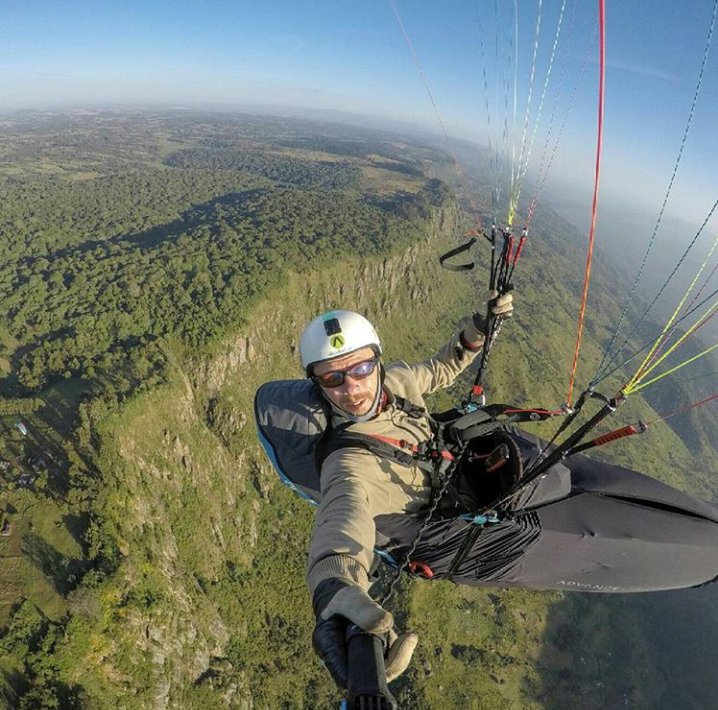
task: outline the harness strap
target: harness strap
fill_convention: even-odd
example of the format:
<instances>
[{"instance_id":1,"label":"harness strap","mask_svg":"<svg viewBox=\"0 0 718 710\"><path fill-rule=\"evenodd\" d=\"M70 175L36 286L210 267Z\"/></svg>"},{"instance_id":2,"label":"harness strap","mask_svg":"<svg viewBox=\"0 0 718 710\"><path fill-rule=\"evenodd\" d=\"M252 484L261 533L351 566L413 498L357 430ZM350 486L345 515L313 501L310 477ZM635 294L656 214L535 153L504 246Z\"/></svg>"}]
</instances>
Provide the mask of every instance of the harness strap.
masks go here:
<instances>
[{"instance_id":1,"label":"harness strap","mask_svg":"<svg viewBox=\"0 0 718 710\"><path fill-rule=\"evenodd\" d=\"M427 410L425 408L415 404L403 397L395 395L394 400L394 406L400 410L406 413L413 418L419 418L427 414Z\"/></svg>"},{"instance_id":2,"label":"harness strap","mask_svg":"<svg viewBox=\"0 0 718 710\"><path fill-rule=\"evenodd\" d=\"M450 452L444 449L437 437L436 424L425 408L415 404L403 397L394 395L393 406L414 418L427 417L434 437L434 446L430 445L429 441L415 445L407 441L379 435L364 434L359 432L349 431L350 423L335 428L329 427L325 437L317 448L316 457L317 468L320 472L323 461L333 452L343 448L356 447L362 448L382 458L406 467L416 465L422 470L431 474L433 482L437 462L443 459L449 462L455 460Z\"/></svg>"},{"instance_id":3,"label":"harness strap","mask_svg":"<svg viewBox=\"0 0 718 710\"><path fill-rule=\"evenodd\" d=\"M406 467L416 465L422 470L432 473L434 469L434 465L430 457L424 454L419 446L414 445L402 440L347 431L339 429L323 449L323 458L327 457L332 453L343 448L356 447L362 448L382 458L399 464ZM449 456L452 456L448 452L444 452Z\"/></svg>"},{"instance_id":4,"label":"harness strap","mask_svg":"<svg viewBox=\"0 0 718 710\"><path fill-rule=\"evenodd\" d=\"M451 580L471 549L484 528L484 524L474 524L467 532L461 545L457 551L449 566L448 570L446 574L447 579Z\"/></svg>"},{"instance_id":5,"label":"harness strap","mask_svg":"<svg viewBox=\"0 0 718 710\"><path fill-rule=\"evenodd\" d=\"M481 409L493 418L504 416L506 417L505 423L520 423L536 421L543 421L553 417L565 414L564 410L550 410L543 408L519 408L513 405L498 403L494 403Z\"/></svg>"},{"instance_id":6,"label":"harness strap","mask_svg":"<svg viewBox=\"0 0 718 710\"><path fill-rule=\"evenodd\" d=\"M458 247L452 249L448 251L439 258L440 265L447 270L456 271L463 271L472 270L475 265L473 261L468 263L456 264L446 263L447 260L464 252L469 250L478 239L475 237L471 237L466 243Z\"/></svg>"},{"instance_id":7,"label":"harness strap","mask_svg":"<svg viewBox=\"0 0 718 710\"><path fill-rule=\"evenodd\" d=\"M431 449L425 445L418 445L412 444L403 439L401 440L381 435L373 434L368 436L379 441L401 449L407 450L412 452L414 460L436 460L440 458L450 461L455 461L454 455L446 449Z\"/></svg>"}]
</instances>

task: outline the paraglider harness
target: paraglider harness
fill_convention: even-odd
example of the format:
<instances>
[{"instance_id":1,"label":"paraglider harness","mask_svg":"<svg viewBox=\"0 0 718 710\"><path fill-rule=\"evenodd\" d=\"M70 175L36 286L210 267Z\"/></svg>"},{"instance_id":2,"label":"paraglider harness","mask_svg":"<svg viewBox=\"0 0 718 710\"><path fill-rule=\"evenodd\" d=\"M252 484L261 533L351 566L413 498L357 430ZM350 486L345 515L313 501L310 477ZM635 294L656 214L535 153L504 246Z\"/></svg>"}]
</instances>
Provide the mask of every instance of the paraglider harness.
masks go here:
<instances>
[{"instance_id":1,"label":"paraglider harness","mask_svg":"<svg viewBox=\"0 0 718 710\"><path fill-rule=\"evenodd\" d=\"M406 550L399 558L380 546L374 552L396 572L381 603L390 597L402 572L426 579L436 577L434 566L412 557L429 524L438 520L462 520L468 522L466 540L450 559L442 559L440 577L450 579L459 568L483 528L508 517L524 484L522 455L511 435L510 424L546 418L549 414L539 410L521 410L499 403L467 411L459 409L432 415L426 409L396 395L392 404L414 418L426 418L432 429L432 438L418 445L405 441L351 431L351 424L332 426L329 406L310 380L289 380L266 383L258 389L255 399L255 413L260 441L283 482L308 502L316 505L320 497L320 474L323 461L335 451L351 447L362 448L385 460L407 467L415 466L427 473L431 481L431 493L428 507L417 516L412 516L416 525L413 536L400 546Z\"/></svg>"},{"instance_id":2,"label":"paraglider harness","mask_svg":"<svg viewBox=\"0 0 718 710\"><path fill-rule=\"evenodd\" d=\"M449 560L443 558L441 577L458 581L465 572L460 569L484 528L511 518L533 495L531 483L545 477L543 473L569 455L580 439L572 440L569 446L557 446L546 457L546 446L524 471L522 451L510 434L513 423L544 420L565 412L538 409L521 409L499 404L486 405L482 383L490 351L504 320L488 313L485 322L485 338L475 381L468 398L457 408L436 416L397 396L392 403L413 417L427 417L433 436L421 445L350 431L350 425L333 428L327 404L310 379L267 383L258 389L255 399L255 412L260 441L284 483L315 506L321 496L320 475L323 462L332 452L349 447L360 447L383 459L408 467L417 466L431 476L431 496L427 507L411 538L399 561L384 548L374 549L395 571L386 591L378 601L382 606L389 600L402 573L427 579L436 578L436 564L413 558L419 545L434 521L456 531L462 542L451 551ZM357 630L347 638L351 665L348 698L351 707L392 708L396 706L386 684L383 661L383 640ZM505 233L500 257L496 259L497 229L486 238L492 243L489 289L496 297L512 290L510 280L526 240L525 231L514 250L513 236ZM446 260L468 250L474 240L451 251L440 258L443 267L455 270L471 270L474 264L449 265ZM533 542L540 532L534 519L521 530L516 547ZM384 521L377 520L377 531L384 532ZM431 548L434 537L423 548Z\"/></svg>"},{"instance_id":3,"label":"paraglider harness","mask_svg":"<svg viewBox=\"0 0 718 710\"><path fill-rule=\"evenodd\" d=\"M469 397L457 408L435 415L400 397L394 397L393 405L415 418L426 417L431 427L432 438L418 446L402 441L352 432L350 424L333 428L328 405L311 380L294 380L265 383L256 393L255 410L260 440L283 482L305 499L316 505L320 497L320 473L323 462L333 451L348 447L363 448L383 459L408 467L416 466L429 474L431 481L430 502L408 546L407 526L397 535L388 535L389 539L402 538L400 561L386 549L376 548L377 554L397 572L381 602L390 597L401 572L425 578L439 576L427 560L414 560L413 554L433 520L459 518L470 523L464 542L447 563L446 555L438 559L441 577L451 579L462 564L482 528L508 517L521 499L521 490L546 469L525 476L522 453L510 434L510 424L544 420L561 413L542 409L521 409L502 404L486 405L483 395L483 380L491 348L504 320L488 313L485 319L485 337L479 362L479 368ZM510 280L526 239L525 233L514 248L513 237L503 232L504 248L497 249L499 230L494 228L488 238L492 248L490 289L497 297L513 289ZM469 243L445 253L439 261L445 269L470 270L475 264L450 264L448 260L466 251L477 240L473 237ZM395 515L377 522L377 530L383 533L397 523Z\"/></svg>"},{"instance_id":4,"label":"paraglider harness","mask_svg":"<svg viewBox=\"0 0 718 710\"><path fill-rule=\"evenodd\" d=\"M411 557L428 525L439 515L447 517L462 513L469 514L471 492L463 480L459 483L455 473L469 457L469 441L489 437L502 426L484 412L478 410L469 416L459 417L454 410L445 414L447 420L443 422L428 413L426 409L413 404L398 396L393 404L413 418L426 417L432 428L432 438L416 446L405 441L353 432L346 426L330 429L319 450L320 462L339 449L350 447L360 447L382 458L406 467L416 466L430 475L431 484L430 500L414 538L399 564L386 555L382 555L396 571L388 590L382 599L383 604L391 595L401 572L430 579L435 575L428 565ZM509 461L520 468L521 462L517 456L511 457L507 443L501 443L492 454L486 454L486 460L492 462L485 471L497 474L496 486L504 491L508 480L502 477ZM458 566L462 559L457 555L450 566ZM487 515L485 523L491 519Z\"/></svg>"}]
</instances>

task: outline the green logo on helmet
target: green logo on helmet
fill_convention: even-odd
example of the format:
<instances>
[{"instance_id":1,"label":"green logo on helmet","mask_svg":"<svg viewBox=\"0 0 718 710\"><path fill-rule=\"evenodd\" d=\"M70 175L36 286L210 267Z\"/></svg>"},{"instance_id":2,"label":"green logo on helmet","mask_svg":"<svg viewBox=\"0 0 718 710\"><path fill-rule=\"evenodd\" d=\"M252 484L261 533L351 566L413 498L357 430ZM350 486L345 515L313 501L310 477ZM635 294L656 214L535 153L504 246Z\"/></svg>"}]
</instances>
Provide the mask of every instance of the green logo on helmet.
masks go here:
<instances>
[{"instance_id":1,"label":"green logo on helmet","mask_svg":"<svg viewBox=\"0 0 718 710\"><path fill-rule=\"evenodd\" d=\"M343 347L345 343L344 337L339 334L335 334L330 339L330 343L333 349L339 349Z\"/></svg>"}]
</instances>

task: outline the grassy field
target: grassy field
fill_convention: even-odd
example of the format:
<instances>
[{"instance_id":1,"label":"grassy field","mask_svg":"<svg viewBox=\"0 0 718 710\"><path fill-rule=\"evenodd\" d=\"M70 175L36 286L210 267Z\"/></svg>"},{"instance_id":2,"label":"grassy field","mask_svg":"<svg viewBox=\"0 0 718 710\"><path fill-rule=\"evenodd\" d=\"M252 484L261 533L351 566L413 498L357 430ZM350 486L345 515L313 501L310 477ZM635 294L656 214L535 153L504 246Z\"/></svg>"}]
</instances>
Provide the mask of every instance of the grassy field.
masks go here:
<instances>
[{"instance_id":1,"label":"grassy field","mask_svg":"<svg viewBox=\"0 0 718 710\"><path fill-rule=\"evenodd\" d=\"M66 512L62 499L67 490L67 451L64 444L76 420L77 406L89 386L88 382L67 380L47 389L37 399L37 409L19 414L0 416L0 458L9 465L0 475L3 490L0 499L0 510L9 527L9 535L0 538L0 629L6 624L12 612L23 599L29 600L50 619L57 621L67 612L64 596L79 580L83 567L84 552L79 542L82 532L76 520ZM17 423L22 423L27 433L21 433ZM39 455L43 460L33 465Z\"/></svg>"}]
</instances>

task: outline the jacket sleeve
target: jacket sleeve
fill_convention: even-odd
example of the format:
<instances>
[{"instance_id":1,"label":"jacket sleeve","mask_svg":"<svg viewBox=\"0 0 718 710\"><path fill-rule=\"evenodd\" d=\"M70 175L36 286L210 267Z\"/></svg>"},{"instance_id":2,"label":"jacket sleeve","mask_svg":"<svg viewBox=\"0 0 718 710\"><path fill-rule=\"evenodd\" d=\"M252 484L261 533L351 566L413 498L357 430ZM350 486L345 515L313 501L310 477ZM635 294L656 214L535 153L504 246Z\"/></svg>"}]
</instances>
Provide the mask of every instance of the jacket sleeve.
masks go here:
<instances>
[{"instance_id":1,"label":"jacket sleeve","mask_svg":"<svg viewBox=\"0 0 718 710\"><path fill-rule=\"evenodd\" d=\"M424 395L449 386L453 383L460 373L468 367L479 354L480 350L474 351L469 350L461 343L460 333L455 333L452 337L439 351L436 355L422 362L410 365L420 393Z\"/></svg>"},{"instance_id":2,"label":"jacket sleeve","mask_svg":"<svg viewBox=\"0 0 718 710\"><path fill-rule=\"evenodd\" d=\"M389 513L415 512L424 509L430 498L429 476L416 466L409 468L388 463L368 451L356 448L337 450L327 458L322 468L322 499L317 511L309 553L307 575L309 589L312 595L320 582L327 578L338 577L367 589L369 585L369 572L373 563L376 540L375 517Z\"/></svg>"},{"instance_id":3,"label":"jacket sleeve","mask_svg":"<svg viewBox=\"0 0 718 710\"><path fill-rule=\"evenodd\" d=\"M332 577L340 577L368 589L368 575L373 559L373 549L376 537L374 517L384 510L388 494L385 483L380 486L381 464L378 458L369 452L352 449L333 452L326 460L322 468L322 499L317 511L308 559L307 578L311 595L322 580Z\"/></svg>"}]
</instances>

